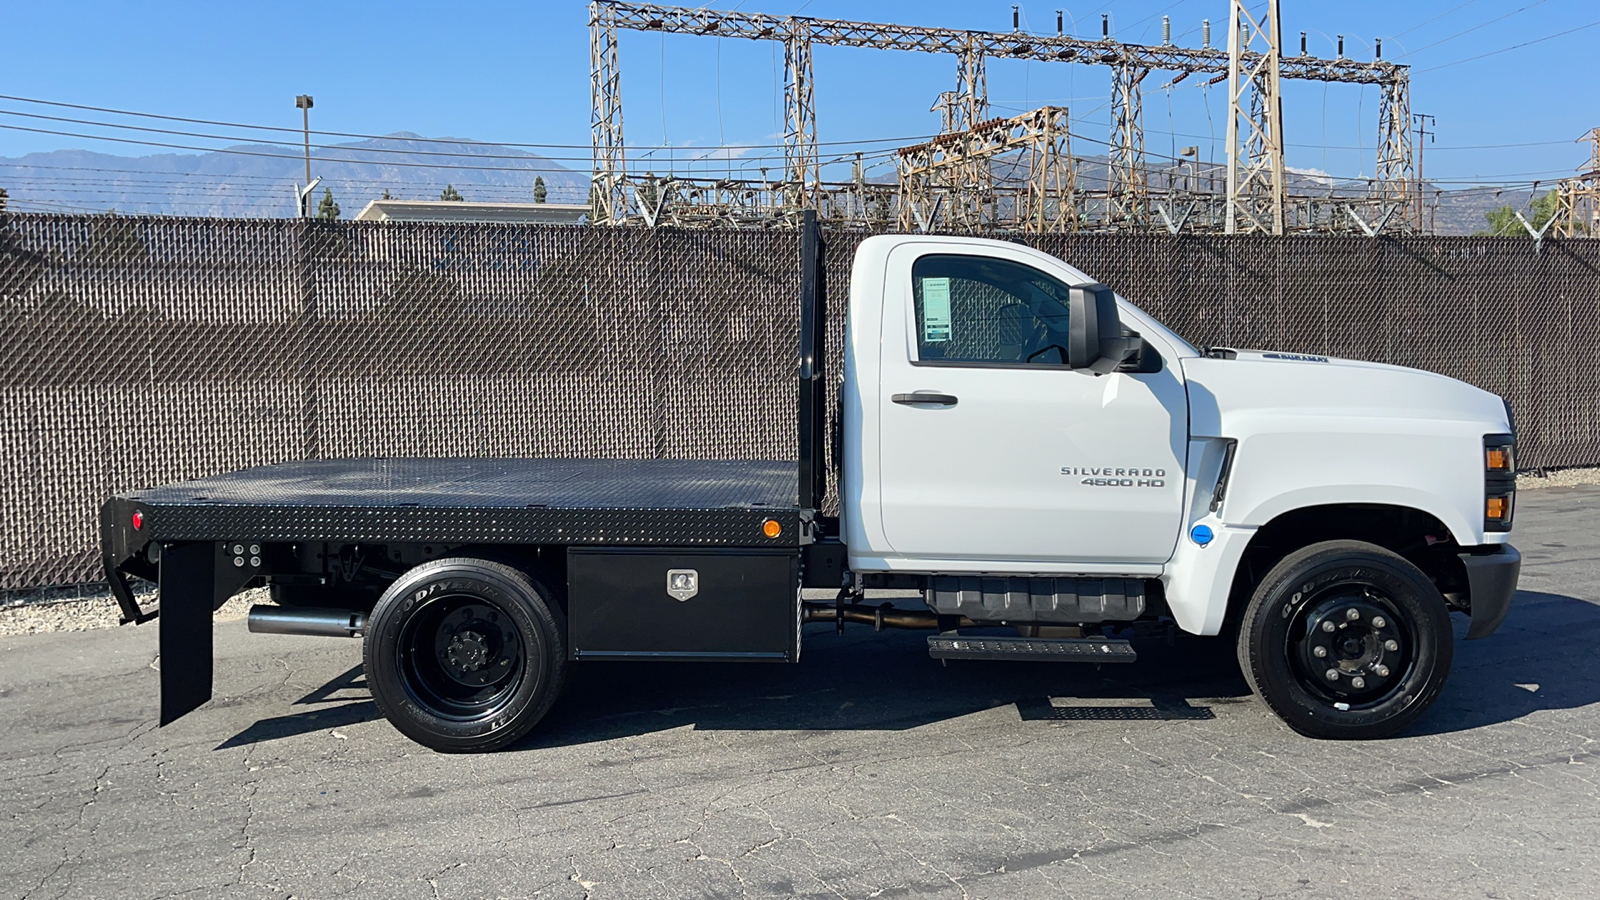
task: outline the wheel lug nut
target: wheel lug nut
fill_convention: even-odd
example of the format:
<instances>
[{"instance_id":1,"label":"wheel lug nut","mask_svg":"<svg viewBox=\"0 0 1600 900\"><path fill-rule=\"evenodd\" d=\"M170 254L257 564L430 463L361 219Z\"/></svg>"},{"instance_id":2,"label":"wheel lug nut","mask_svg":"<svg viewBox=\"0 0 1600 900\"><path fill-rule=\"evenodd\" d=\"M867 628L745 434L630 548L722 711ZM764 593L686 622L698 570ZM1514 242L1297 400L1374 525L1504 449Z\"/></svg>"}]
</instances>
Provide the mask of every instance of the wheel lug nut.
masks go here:
<instances>
[{"instance_id":1,"label":"wheel lug nut","mask_svg":"<svg viewBox=\"0 0 1600 900\"><path fill-rule=\"evenodd\" d=\"M1324 621L1321 627L1324 632L1333 632L1336 627L1332 621Z\"/></svg>"},{"instance_id":2,"label":"wheel lug nut","mask_svg":"<svg viewBox=\"0 0 1600 900\"><path fill-rule=\"evenodd\" d=\"M1380 677L1387 677L1390 673L1389 667L1379 664L1374 667L1374 672Z\"/></svg>"},{"instance_id":3,"label":"wheel lug nut","mask_svg":"<svg viewBox=\"0 0 1600 900\"><path fill-rule=\"evenodd\" d=\"M1359 619L1360 614L1358 610L1351 608L1346 611L1346 619L1353 621Z\"/></svg>"},{"instance_id":4,"label":"wheel lug nut","mask_svg":"<svg viewBox=\"0 0 1600 900\"><path fill-rule=\"evenodd\" d=\"M1312 650L1313 655L1319 658L1325 658L1328 652L1326 648L1322 646L1315 646Z\"/></svg>"},{"instance_id":5,"label":"wheel lug nut","mask_svg":"<svg viewBox=\"0 0 1600 900\"><path fill-rule=\"evenodd\" d=\"M1363 689L1365 686L1364 678L1358 676L1351 679L1351 685L1356 689Z\"/></svg>"},{"instance_id":6,"label":"wheel lug nut","mask_svg":"<svg viewBox=\"0 0 1600 900\"><path fill-rule=\"evenodd\" d=\"M1336 681L1339 676L1338 670L1330 668L1325 673L1326 678L1331 681Z\"/></svg>"},{"instance_id":7,"label":"wheel lug nut","mask_svg":"<svg viewBox=\"0 0 1600 900\"><path fill-rule=\"evenodd\" d=\"M1380 629L1386 627L1387 623L1384 617L1380 616L1375 616L1372 620L1372 627Z\"/></svg>"},{"instance_id":8,"label":"wheel lug nut","mask_svg":"<svg viewBox=\"0 0 1600 900\"><path fill-rule=\"evenodd\" d=\"M1396 640L1390 639L1385 642L1385 649L1392 652L1397 652L1399 649L1399 645Z\"/></svg>"}]
</instances>

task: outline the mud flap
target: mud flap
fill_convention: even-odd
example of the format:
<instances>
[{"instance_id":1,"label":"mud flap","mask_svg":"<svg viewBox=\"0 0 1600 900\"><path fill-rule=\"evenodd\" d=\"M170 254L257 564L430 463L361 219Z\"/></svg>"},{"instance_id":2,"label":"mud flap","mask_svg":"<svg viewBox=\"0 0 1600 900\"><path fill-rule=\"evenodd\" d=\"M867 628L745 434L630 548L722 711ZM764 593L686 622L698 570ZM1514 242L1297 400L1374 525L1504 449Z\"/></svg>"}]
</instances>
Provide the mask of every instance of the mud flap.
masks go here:
<instances>
[{"instance_id":1,"label":"mud flap","mask_svg":"<svg viewBox=\"0 0 1600 900\"><path fill-rule=\"evenodd\" d=\"M215 545L210 543L171 544L163 548L159 571L161 700L160 725L165 726L210 700L213 680L213 647L212 618L218 555Z\"/></svg>"},{"instance_id":2,"label":"mud flap","mask_svg":"<svg viewBox=\"0 0 1600 900\"><path fill-rule=\"evenodd\" d=\"M161 681L161 723L163 727L202 705L211 698L213 683L213 612L257 574L254 566L237 566L226 545L208 542L166 544L161 551L159 576L159 638Z\"/></svg>"}]
</instances>

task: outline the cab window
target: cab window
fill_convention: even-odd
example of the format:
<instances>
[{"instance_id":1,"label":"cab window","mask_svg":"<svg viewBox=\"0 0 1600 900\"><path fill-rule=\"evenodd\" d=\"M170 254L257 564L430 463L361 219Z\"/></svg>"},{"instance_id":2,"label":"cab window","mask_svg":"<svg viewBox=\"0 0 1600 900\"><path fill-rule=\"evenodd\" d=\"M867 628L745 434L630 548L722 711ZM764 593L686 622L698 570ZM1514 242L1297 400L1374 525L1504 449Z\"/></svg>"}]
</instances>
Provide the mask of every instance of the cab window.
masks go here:
<instances>
[{"instance_id":1,"label":"cab window","mask_svg":"<svg viewBox=\"0 0 1600 900\"><path fill-rule=\"evenodd\" d=\"M1065 284L1029 266L988 257L950 254L920 256L912 266L916 334L917 362L931 365L1065 366L1067 362L1069 291Z\"/></svg>"}]
</instances>

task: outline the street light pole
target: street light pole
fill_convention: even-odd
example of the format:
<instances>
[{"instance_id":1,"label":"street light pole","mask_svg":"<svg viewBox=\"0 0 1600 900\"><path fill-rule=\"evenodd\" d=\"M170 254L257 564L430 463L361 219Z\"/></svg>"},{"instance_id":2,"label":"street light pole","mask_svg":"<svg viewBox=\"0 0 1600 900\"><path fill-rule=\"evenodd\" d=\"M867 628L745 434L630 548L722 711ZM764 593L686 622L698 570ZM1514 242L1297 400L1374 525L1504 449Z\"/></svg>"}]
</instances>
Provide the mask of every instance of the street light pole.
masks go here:
<instances>
[{"instance_id":1,"label":"street light pole","mask_svg":"<svg viewBox=\"0 0 1600 900\"><path fill-rule=\"evenodd\" d=\"M295 99L296 107L301 109L303 114L303 121L306 185L305 193L302 198L301 207L301 213L302 217L309 215L309 191L312 183L311 174L311 165L309 141L309 109L313 107L313 97L309 95L297 95Z\"/></svg>"}]
</instances>

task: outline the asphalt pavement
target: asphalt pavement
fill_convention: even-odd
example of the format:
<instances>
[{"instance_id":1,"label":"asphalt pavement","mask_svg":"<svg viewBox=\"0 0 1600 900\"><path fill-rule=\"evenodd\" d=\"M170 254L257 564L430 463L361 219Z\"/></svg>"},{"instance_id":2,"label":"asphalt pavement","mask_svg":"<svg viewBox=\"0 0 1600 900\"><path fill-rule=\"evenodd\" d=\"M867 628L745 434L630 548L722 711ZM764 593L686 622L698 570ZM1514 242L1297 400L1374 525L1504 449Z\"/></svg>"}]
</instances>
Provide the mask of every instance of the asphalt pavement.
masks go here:
<instances>
[{"instance_id":1,"label":"asphalt pavement","mask_svg":"<svg viewBox=\"0 0 1600 900\"><path fill-rule=\"evenodd\" d=\"M378 716L364 686L357 641L250 635L240 621L218 622L216 699L173 725L157 730L156 626L0 638L0 806L11 822L0 846L0 897L59 898L379 898L1016 897L1594 897L1600 894L1600 652L1600 487L1525 492L1514 538L1526 558L1516 610L1493 638L1458 645L1453 674L1439 703L1403 737L1373 743L1316 742L1288 732L1247 690L1228 649L1210 641L1144 642L1133 666L968 662L944 666L926 656L923 634L809 626L800 665L586 665L541 728L514 750L486 756L439 756L407 741Z\"/></svg>"}]
</instances>

